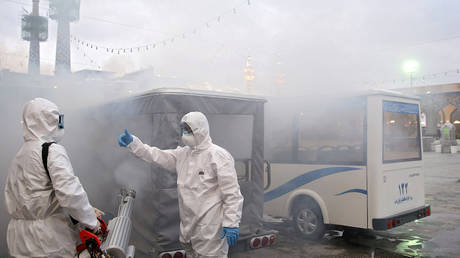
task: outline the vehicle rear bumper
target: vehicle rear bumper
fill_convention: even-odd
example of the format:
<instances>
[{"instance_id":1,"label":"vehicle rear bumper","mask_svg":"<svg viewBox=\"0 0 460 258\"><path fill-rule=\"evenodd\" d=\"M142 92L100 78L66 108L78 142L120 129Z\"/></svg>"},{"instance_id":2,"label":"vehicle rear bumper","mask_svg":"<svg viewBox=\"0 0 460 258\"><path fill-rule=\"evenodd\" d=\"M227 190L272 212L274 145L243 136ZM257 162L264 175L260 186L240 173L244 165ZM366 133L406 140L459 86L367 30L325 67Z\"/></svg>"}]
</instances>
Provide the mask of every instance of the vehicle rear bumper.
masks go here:
<instances>
[{"instance_id":1,"label":"vehicle rear bumper","mask_svg":"<svg viewBox=\"0 0 460 258\"><path fill-rule=\"evenodd\" d=\"M387 230L404 224L412 221L426 217L431 215L431 208L429 204L425 206L420 208L403 213L395 215L390 217L373 219L372 221L373 229L376 230Z\"/></svg>"}]
</instances>

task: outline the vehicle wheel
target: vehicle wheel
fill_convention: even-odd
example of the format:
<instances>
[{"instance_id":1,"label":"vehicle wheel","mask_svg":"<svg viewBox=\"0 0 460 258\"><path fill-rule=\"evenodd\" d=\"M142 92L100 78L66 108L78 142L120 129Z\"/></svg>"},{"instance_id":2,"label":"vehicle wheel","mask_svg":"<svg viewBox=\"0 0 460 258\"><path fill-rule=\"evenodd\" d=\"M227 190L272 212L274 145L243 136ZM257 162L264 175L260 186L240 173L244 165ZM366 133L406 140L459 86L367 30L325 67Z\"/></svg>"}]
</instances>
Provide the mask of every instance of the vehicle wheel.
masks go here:
<instances>
[{"instance_id":1,"label":"vehicle wheel","mask_svg":"<svg viewBox=\"0 0 460 258\"><path fill-rule=\"evenodd\" d=\"M296 202L295 205L296 205L293 209L293 220L295 229L297 233L301 236L309 239L316 240L321 239L324 235L325 231L325 227L321 211L318 205L314 200L305 198Z\"/></svg>"}]
</instances>

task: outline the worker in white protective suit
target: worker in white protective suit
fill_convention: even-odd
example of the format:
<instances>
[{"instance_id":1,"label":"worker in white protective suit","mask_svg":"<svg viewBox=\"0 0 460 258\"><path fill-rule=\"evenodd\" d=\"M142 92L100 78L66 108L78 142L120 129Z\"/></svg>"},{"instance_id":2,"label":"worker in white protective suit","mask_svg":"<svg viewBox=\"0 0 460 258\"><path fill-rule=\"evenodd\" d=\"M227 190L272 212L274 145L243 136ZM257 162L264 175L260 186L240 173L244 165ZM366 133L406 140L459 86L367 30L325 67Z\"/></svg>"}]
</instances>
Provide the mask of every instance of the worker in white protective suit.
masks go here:
<instances>
[{"instance_id":1,"label":"worker in white protective suit","mask_svg":"<svg viewBox=\"0 0 460 258\"><path fill-rule=\"evenodd\" d=\"M143 144L137 137L132 135L126 130L119 138L119 144L127 148L138 157L148 162L157 164L171 171L177 171L177 178L180 219L180 241L186 251L188 257L227 257L229 245L235 244L238 238L238 230L242 212L243 200L239 186L232 156L224 149L212 143L209 133L209 125L205 115L199 112L190 112L183 117L180 124L182 140L186 146L168 150L163 150Z\"/></svg>"},{"instance_id":2,"label":"worker in white protective suit","mask_svg":"<svg viewBox=\"0 0 460 258\"><path fill-rule=\"evenodd\" d=\"M54 103L42 98L35 98L25 105L23 113L23 136L25 141L13 161L9 170L4 192L7 209L12 218L9 223L7 231L7 241L10 257L73 257L76 252L76 246L79 239L78 233L72 223L70 216L83 226L92 229L95 233L100 226L96 216L103 214L91 206L86 193L79 180L74 174L69 158L63 146L56 144L64 137L64 130L63 117ZM42 143L57 142L49 146L47 164L48 172L46 172L42 157Z\"/></svg>"}]
</instances>

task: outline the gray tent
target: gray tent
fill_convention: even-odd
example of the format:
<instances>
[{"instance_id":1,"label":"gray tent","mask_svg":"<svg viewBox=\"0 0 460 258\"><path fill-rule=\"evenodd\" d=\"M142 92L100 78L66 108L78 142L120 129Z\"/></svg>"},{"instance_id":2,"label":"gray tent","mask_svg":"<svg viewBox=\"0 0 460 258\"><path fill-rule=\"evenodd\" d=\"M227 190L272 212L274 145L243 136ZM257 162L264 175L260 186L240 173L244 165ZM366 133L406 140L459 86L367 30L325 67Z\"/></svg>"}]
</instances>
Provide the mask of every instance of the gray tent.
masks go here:
<instances>
[{"instance_id":1,"label":"gray tent","mask_svg":"<svg viewBox=\"0 0 460 258\"><path fill-rule=\"evenodd\" d=\"M164 149L175 148L181 144L178 124L182 116L191 111L200 111L206 115L210 123L210 131L213 142L227 149L235 159L240 186L245 199L244 203L242 221L240 228L240 241L236 248L247 248L249 238L267 232L262 227L264 180L264 109L265 99L257 97L180 89L157 89L141 95L121 100L88 110L90 117L86 112L79 121L89 121L87 128L77 139L86 139L91 144L73 143L72 161L80 171L94 171L95 176L90 180L83 182L93 202L107 211L113 210L114 205L110 201L121 186L133 187L138 193L133 214L134 231L131 241L137 247L136 256L150 256L162 251L178 249L179 220L176 183L176 175L156 166L149 165L117 146L116 140L126 127L145 143Z\"/></svg>"}]
</instances>

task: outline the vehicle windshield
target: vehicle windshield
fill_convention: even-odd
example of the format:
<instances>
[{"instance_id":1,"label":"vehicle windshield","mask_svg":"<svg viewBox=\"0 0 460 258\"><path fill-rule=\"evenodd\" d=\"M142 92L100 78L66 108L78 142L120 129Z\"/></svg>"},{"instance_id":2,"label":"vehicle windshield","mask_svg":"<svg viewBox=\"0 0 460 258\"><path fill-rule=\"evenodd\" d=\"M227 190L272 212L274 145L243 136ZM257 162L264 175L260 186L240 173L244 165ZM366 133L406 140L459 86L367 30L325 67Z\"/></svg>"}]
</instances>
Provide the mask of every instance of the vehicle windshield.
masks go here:
<instances>
[{"instance_id":1,"label":"vehicle windshield","mask_svg":"<svg viewBox=\"0 0 460 258\"><path fill-rule=\"evenodd\" d=\"M421 160L420 130L419 132L419 109L417 104L401 103L402 102L383 101L383 163L416 160Z\"/></svg>"}]
</instances>

